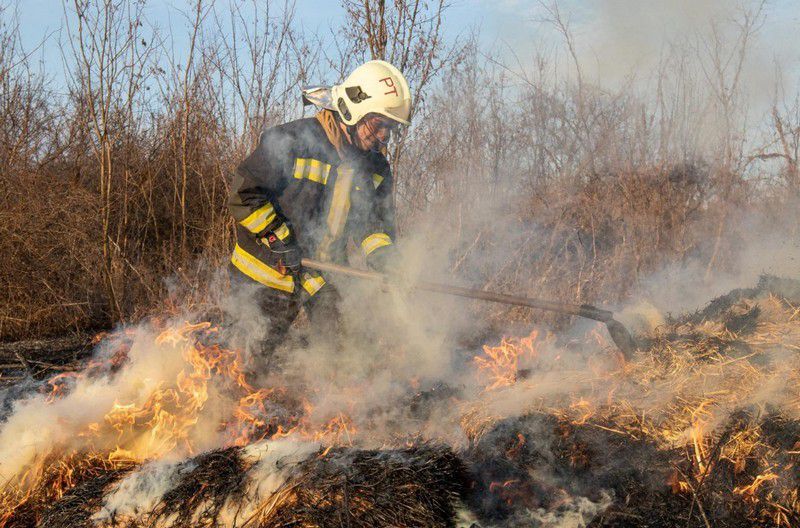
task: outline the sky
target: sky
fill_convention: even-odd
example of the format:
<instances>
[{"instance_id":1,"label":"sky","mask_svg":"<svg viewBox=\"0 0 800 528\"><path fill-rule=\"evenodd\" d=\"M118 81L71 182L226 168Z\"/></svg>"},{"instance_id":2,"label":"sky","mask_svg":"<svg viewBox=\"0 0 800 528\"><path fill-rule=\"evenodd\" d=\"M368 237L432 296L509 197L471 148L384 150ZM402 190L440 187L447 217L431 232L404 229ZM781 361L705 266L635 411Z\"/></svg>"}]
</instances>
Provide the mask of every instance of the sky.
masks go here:
<instances>
[{"instance_id":1,"label":"sky","mask_svg":"<svg viewBox=\"0 0 800 528\"><path fill-rule=\"evenodd\" d=\"M738 6L753 7L759 0L557 0L558 7L569 21L584 72L594 82L611 85L647 71L655 65L665 46L686 41L693 32L708 32L712 20L729 20L736 17ZM483 49L489 49L505 63L512 65L519 59L524 66L536 51L558 46L559 38L552 26L543 21L547 16L540 0L451 0L443 25L446 37L453 40L478 28ZM780 64L791 87L800 81L800 40L796 37L800 24L800 0L768 0L765 6L765 20L751 53L746 73L753 91L772 91L774 64ZM64 29L65 11L61 0L5 0L6 4L17 7L24 47L43 61L45 70L52 73L57 83L61 68L59 33ZM329 33L328 27L342 19L342 10L337 0L296 0L296 19L307 31ZM148 0L147 18L161 28L185 29L187 22L181 11L187 11L190 0ZM179 52L186 43L179 40L175 42ZM224 7L230 0L217 0L217 5ZM187 30L174 32L185 37Z\"/></svg>"}]
</instances>

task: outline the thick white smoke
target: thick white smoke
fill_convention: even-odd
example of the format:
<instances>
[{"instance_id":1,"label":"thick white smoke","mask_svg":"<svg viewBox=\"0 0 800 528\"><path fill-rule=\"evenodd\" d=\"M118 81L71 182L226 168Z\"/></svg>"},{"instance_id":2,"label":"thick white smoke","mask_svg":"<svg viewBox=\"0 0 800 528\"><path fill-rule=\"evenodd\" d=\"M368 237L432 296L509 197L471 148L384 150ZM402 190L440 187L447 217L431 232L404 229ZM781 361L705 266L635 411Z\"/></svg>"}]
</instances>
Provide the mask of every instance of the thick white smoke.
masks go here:
<instances>
[{"instance_id":1,"label":"thick white smoke","mask_svg":"<svg viewBox=\"0 0 800 528\"><path fill-rule=\"evenodd\" d=\"M243 498L234 504L226 504L218 521L224 526L242 526L256 511L258 507L268 502L292 473L297 464L305 460L319 449L319 444L294 440L283 439L271 441L263 441L248 445L242 453L243 460L248 467ZM107 493L102 508L91 518L98 527L117 526L124 521L140 521L155 511L159 502L179 481L181 477L196 468L191 462L172 462L156 461L145 465L119 482Z\"/></svg>"}]
</instances>

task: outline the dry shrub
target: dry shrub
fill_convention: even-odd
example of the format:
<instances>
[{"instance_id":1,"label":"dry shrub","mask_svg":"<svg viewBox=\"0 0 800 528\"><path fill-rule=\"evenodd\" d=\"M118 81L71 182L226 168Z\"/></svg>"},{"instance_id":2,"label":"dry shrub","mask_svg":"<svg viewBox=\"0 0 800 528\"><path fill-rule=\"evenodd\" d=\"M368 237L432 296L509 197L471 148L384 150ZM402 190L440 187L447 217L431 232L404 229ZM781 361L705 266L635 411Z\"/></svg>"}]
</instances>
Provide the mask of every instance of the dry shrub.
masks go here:
<instances>
[{"instance_id":1,"label":"dry shrub","mask_svg":"<svg viewBox=\"0 0 800 528\"><path fill-rule=\"evenodd\" d=\"M99 221L96 214L96 196L63 177L54 177L49 174L26 173L17 175L16 182L0 179L0 249L4 257L0 277L5 292L0 320L0 336L42 335L55 331L96 326L104 321L104 298L98 285L101 281L99 270L92 264L100 259L100 247L97 243L100 231Z\"/></svg>"},{"instance_id":2,"label":"dry shrub","mask_svg":"<svg viewBox=\"0 0 800 528\"><path fill-rule=\"evenodd\" d=\"M546 186L541 194L528 201L531 205L519 212L520 221L534 225L547 234L545 239L532 239L522 252L520 265L525 266L529 277L526 281L520 277L521 283L530 290L535 288L567 296L565 300L615 303L624 299L635 290L640 281L669 263L681 262L706 254L706 243L712 236L708 223L709 170L700 163L668 166L643 166L600 173L568 186L561 182ZM735 242L729 235L725 243Z\"/></svg>"},{"instance_id":3,"label":"dry shrub","mask_svg":"<svg viewBox=\"0 0 800 528\"><path fill-rule=\"evenodd\" d=\"M102 3L76 1L83 34L70 27L68 95L52 93L46 74L31 70L14 24L0 25L0 235L6 264L1 272L5 294L0 301L0 341L110 325L163 309L169 282L200 298L213 269L223 264L233 243L232 224L225 207L231 170L253 145L262 127L301 116L297 87L324 79L331 82L369 54L397 62L408 72L416 89L415 126L401 134L392 150L401 236L426 232L444 255L450 274L489 288L576 302L612 303L625 299L645 277L664 266L694 260L706 268L706 276L733 268L742 233L741 217L752 214L767 218L765 225L789 225L796 238L798 221L797 151L800 109L787 98L773 110L774 135L752 156L744 149L757 140L740 136L747 113L733 102L718 109L716 90L733 97L742 87L702 81L677 72L658 72L675 90L643 96L625 88L614 94L565 77L549 56L536 55L530 68L518 75L480 48L478 36L451 44L441 38L444 3L407 0L385 9L374 2L344 2L345 27L361 28L330 57L324 53L324 44L296 27L291 7L257 2L219 17L222 7L198 2L185 14L193 46L185 61L170 55L168 40L146 25L141 3L130 0ZM723 112L728 128L701 139L709 113ZM531 318L529 311L495 309L494 322ZM733 50L745 54L748 38L735 41ZM246 39L217 38L233 32ZM0 23L12 18L0 8ZM566 322L549 314L547 323ZM760 163L774 163L763 173Z\"/></svg>"}]
</instances>

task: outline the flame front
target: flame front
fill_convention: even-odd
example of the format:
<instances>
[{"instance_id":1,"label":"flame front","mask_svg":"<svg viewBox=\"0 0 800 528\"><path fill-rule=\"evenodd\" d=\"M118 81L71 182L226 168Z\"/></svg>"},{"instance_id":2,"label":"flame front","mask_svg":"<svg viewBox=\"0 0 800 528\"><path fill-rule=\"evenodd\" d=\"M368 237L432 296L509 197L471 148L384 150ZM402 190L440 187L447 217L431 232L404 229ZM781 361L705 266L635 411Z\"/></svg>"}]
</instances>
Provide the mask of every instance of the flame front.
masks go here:
<instances>
[{"instance_id":1,"label":"flame front","mask_svg":"<svg viewBox=\"0 0 800 528\"><path fill-rule=\"evenodd\" d=\"M798 361L786 351L787 334L798 343L797 309L768 299L763 306L774 320L748 339L749 355L741 355L742 337L706 322L672 329L670 335L655 334L650 352L620 365L602 354L582 354L580 347L560 348L534 331L525 338L503 338L498 346L485 346L458 380L467 390L432 390L424 372L409 370L407 385L392 377L391 393L410 399L375 403L365 393L363 382L302 376L289 370L254 381L240 352L221 346L219 332L209 323L166 325L131 336L109 338L113 348L103 361L92 361L83 372L57 375L46 384L47 392L25 402L4 425L0 445L13 445L0 455L0 474L9 482L0 493L0 528L17 525L13 515L57 500L88 477L114 473L146 474L142 464L153 460L190 465L217 449L254 453L267 444L314 446L303 454L305 467L369 448L398 444L416 448L409 439L442 439L452 445L465 436L468 453L486 473L473 489L483 490L482 499L509 509L552 512L564 505L572 509L598 479L636 494L640 484L671 505L683 502L705 515L722 504L740 508L748 518L778 526L796 526L800 508L795 476L800 463L798 373ZM292 502L294 482L284 490L283 500ZM16 448L25 464L9 465ZM25 416L34 417L40 430L26 426ZM758 402L780 403L779 413ZM461 429L451 436L453 422L460 420ZM595 329L584 342L595 341ZM347 494L348 505L358 500Z\"/></svg>"},{"instance_id":2,"label":"flame front","mask_svg":"<svg viewBox=\"0 0 800 528\"><path fill-rule=\"evenodd\" d=\"M38 453L14 479L16 485L6 486L0 499L0 528L5 528L15 510L29 501L58 500L75 482L76 474L86 471L109 471L141 464L145 461L164 458L183 459L197 454L197 442L208 442L206 430L200 430L200 424L207 421L211 412L208 406L212 390L220 401L230 402L229 412L220 418L213 429L219 447L245 446L260 440L292 436L301 440L322 441L329 445L351 444L358 430L345 410L333 411L327 420L309 418L314 408L310 401L290 397L285 387L255 388L247 379L241 354L212 342L217 330L209 322L187 323L180 326L164 328L152 342L154 348L164 353L179 353L183 364L173 379L132 379L129 384L142 390L130 392L134 397L116 399L100 420L80 425L74 435L81 440L74 445L51 445L48 453ZM102 376L126 376L128 346L120 345L107 361L93 361L80 373L59 374L46 382L49 392L42 396L49 406L69 396L77 384L102 383Z\"/></svg>"}]
</instances>

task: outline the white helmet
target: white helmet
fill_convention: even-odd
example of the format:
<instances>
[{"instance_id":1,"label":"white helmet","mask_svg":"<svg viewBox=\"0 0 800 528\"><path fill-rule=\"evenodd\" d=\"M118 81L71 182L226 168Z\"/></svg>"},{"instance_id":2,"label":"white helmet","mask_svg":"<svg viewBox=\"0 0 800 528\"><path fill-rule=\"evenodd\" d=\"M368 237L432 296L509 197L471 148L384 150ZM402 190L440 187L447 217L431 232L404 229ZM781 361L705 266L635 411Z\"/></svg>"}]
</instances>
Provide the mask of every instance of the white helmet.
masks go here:
<instances>
[{"instance_id":1,"label":"white helmet","mask_svg":"<svg viewBox=\"0 0 800 528\"><path fill-rule=\"evenodd\" d=\"M410 91L407 81L399 70L387 62L379 60L372 60L356 68L345 80L342 84L337 85L332 88L332 101L342 120L347 125L354 125L369 113L377 113L404 125L410 125L411 103Z\"/></svg>"}]
</instances>

